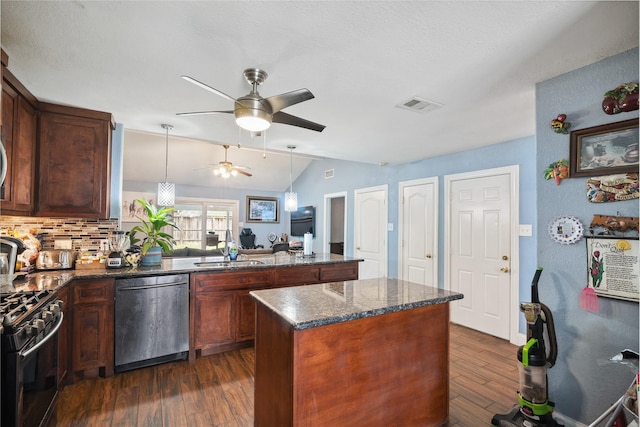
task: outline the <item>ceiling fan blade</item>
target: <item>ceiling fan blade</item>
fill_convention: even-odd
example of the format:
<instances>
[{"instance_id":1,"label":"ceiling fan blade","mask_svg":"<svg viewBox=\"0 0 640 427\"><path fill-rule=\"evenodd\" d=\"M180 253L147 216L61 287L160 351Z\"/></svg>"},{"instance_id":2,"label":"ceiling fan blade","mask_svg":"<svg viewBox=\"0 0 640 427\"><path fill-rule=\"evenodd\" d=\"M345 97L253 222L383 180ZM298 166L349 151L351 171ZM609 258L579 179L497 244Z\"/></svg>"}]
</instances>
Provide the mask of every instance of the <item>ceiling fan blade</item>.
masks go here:
<instances>
[{"instance_id":1,"label":"ceiling fan blade","mask_svg":"<svg viewBox=\"0 0 640 427\"><path fill-rule=\"evenodd\" d=\"M232 110L225 110L223 111L210 111L190 112L176 113L177 116L184 116L201 115L205 115L216 114L221 113L232 114L235 112Z\"/></svg>"},{"instance_id":2,"label":"ceiling fan blade","mask_svg":"<svg viewBox=\"0 0 640 427\"><path fill-rule=\"evenodd\" d=\"M212 87L193 78L182 74L181 78L204 89L213 93L220 96L235 102L235 98L232 97Z\"/></svg>"},{"instance_id":3,"label":"ceiling fan blade","mask_svg":"<svg viewBox=\"0 0 640 427\"><path fill-rule=\"evenodd\" d=\"M272 118L272 122L290 125L300 127L319 132L322 132L326 126L303 119L280 111L280 112L273 114Z\"/></svg>"},{"instance_id":4,"label":"ceiling fan blade","mask_svg":"<svg viewBox=\"0 0 640 427\"><path fill-rule=\"evenodd\" d=\"M249 177L253 176L252 175L252 174L243 170L241 170L237 168L234 169L239 173Z\"/></svg>"},{"instance_id":5,"label":"ceiling fan blade","mask_svg":"<svg viewBox=\"0 0 640 427\"><path fill-rule=\"evenodd\" d=\"M313 99L314 95L307 89L303 88L294 91L272 96L264 99L271 105L273 113L275 113L289 106L308 100Z\"/></svg>"}]
</instances>

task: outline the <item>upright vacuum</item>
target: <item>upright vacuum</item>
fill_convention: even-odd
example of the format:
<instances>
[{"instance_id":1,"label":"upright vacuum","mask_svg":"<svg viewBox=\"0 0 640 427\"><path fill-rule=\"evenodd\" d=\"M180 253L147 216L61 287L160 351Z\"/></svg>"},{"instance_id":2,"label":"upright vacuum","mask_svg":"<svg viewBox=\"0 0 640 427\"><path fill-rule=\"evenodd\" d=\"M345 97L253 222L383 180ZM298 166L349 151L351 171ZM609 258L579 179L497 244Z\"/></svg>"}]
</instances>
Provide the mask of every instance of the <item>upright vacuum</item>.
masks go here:
<instances>
[{"instance_id":1,"label":"upright vacuum","mask_svg":"<svg viewBox=\"0 0 640 427\"><path fill-rule=\"evenodd\" d=\"M519 366L520 389L518 393L518 402L508 414L494 415L491 422L493 426L502 427L516 426L531 427L553 427L562 425L555 421L552 416L554 404L548 397L548 387L547 370L554 366L557 355L557 344L552 314L549 308L539 301L538 290L538 281L543 268L537 267L531 286L531 302L520 303L520 310L524 313L527 324L527 340L526 344L518 348L517 355Z\"/></svg>"}]
</instances>

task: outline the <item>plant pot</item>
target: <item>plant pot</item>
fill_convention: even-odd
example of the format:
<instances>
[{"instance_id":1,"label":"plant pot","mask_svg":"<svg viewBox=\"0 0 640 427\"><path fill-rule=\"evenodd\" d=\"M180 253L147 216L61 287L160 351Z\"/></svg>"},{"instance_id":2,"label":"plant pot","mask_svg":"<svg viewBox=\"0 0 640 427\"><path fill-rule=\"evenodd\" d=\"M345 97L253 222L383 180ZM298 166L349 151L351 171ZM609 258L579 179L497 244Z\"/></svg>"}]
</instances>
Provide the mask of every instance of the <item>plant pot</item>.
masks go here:
<instances>
[{"instance_id":1,"label":"plant pot","mask_svg":"<svg viewBox=\"0 0 640 427\"><path fill-rule=\"evenodd\" d=\"M145 255L141 258L140 266L146 267L153 266L160 266L162 263L162 248L158 246L159 247L154 247L149 249Z\"/></svg>"}]
</instances>

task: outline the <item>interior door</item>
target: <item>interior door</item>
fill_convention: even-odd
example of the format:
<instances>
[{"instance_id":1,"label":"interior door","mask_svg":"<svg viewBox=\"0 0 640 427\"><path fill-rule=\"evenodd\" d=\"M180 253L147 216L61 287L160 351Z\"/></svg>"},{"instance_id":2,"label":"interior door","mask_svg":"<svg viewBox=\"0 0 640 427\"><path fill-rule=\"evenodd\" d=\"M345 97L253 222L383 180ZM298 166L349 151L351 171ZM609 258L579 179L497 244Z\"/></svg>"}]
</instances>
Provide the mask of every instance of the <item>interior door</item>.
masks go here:
<instances>
[{"instance_id":1,"label":"interior door","mask_svg":"<svg viewBox=\"0 0 640 427\"><path fill-rule=\"evenodd\" d=\"M450 198L449 223L450 268L448 280L451 290L463 293L465 298L452 303L451 321L504 339L510 339L510 310L512 289L510 267L512 250L511 245L512 222L511 211L511 177L509 173L497 173L483 176L467 177L452 180L448 185Z\"/></svg>"},{"instance_id":2,"label":"interior door","mask_svg":"<svg viewBox=\"0 0 640 427\"><path fill-rule=\"evenodd\" d=\"M387 233L386 229L387 219L387 185L377 187L355 190L354 200L354 241L355 247L354 256L364 260L359 267L359 279L387 277Z\"/></svg>"},{"instance_id":3,"label":"interior door","mask_svg":"<svg viewBox=\"0 0 640 427\"><path fill-rule=\"evenodd\" d=\"M426 179L400 183L402 197L400 211L399 235L401 236L399 261L400 279L431 286L437 286L437 242L438 238L437 229L437 189L438 181L437 177Z\"/></svg>"}]
</instances>

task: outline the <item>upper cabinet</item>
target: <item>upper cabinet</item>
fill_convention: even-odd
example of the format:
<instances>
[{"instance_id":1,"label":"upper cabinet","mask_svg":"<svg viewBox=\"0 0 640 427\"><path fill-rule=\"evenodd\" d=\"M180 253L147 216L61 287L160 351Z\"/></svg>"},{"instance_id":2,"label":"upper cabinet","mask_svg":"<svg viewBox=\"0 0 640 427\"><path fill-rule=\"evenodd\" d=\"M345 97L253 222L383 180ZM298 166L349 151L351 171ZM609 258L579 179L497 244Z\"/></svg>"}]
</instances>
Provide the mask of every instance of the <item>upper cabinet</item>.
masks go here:
<instances>
[{"instance_id":1,"label":"upper cabinet","mask_svg":"<svg viewBox=\"0 0 640 427\"><path fill-rule=\"evenodd\" d=\"M37 216L58 216L88 218L109 218L111 141L111 132L115 127L111 114L45 103L40 103L40 122L38 144L39 163L38 172Z\"/></svg>"},{"instance_id":2,"label":"upper cabinet","mask_svg":"<svg viewBox=\"0 0 640 427\"><path fill-rule=\"evenodd\" d=\"M112 115L108 113L40 102L7 70L3 60L2 73L2 140L7 151L8 163L7 177L0 191L0 215L12 215L87 218L109 218L111 150L111 137L115 124Z\"/></svg>"},{"instance_id":3,"label":"upper cabinet","mask_svg":"<svg viewBox=\"0 0 640 427\"><path fill-rule=\"evenodd\" d=\"M29 215L33 213L35 204L36 151L37 131L37 100L7 71L3 69L2 100L2 130L1 137L7 153L7 172L5 181L0 191L0 213L4 215Z\"/></svg>"}]
</instances>

